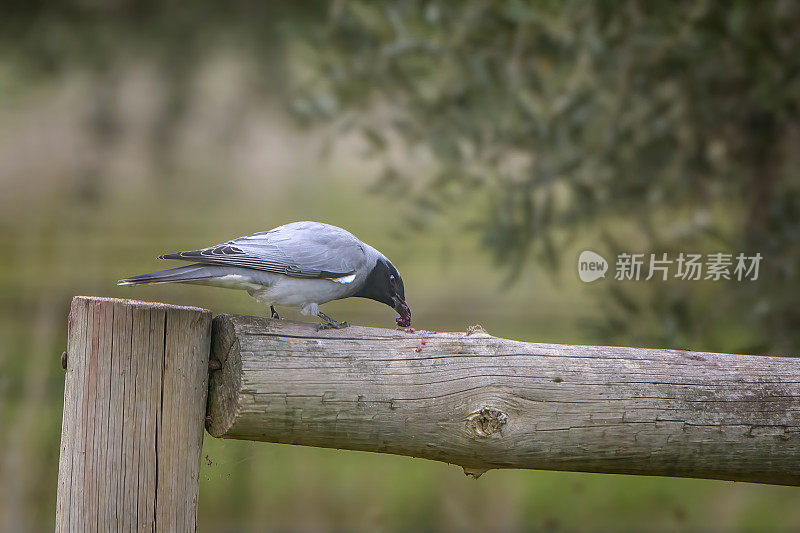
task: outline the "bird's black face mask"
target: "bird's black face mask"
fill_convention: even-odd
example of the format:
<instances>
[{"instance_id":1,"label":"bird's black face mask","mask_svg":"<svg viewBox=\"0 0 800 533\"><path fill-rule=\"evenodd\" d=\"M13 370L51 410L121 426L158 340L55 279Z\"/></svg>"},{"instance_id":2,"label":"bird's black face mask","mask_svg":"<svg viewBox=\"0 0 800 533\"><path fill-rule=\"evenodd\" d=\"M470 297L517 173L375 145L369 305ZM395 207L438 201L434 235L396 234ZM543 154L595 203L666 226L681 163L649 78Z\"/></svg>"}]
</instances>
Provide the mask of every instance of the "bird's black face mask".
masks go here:
<instances>
[{"instance_id":1,"label":"bird's black face mask","mask_svg":"<svg viewBox=\"0 0 800 533\"><path fill-rule=\"evenodd\" d=\"M392 268L395 272L389 276L389 289L392 296L392 306L400 316L396 320L397 325L401 327L409 327L411 324L411 312L405 300L403 281L396 269Z\"/></svg>"},{"instance_id":2,"label":"bird's black face mask","mask_svg":"<svg viewBox=\"0 0 800 533\"><path fill-rule=\"evenodd\" d=\"M405 300L403 281L399 273L393 265L387 261L379 260L368 276L362 288L354 296L372 299L390 306L400 315L396 320L397 325L401 327L409 327L411 323L411 312Z\"/></svg>"}]
</instances>

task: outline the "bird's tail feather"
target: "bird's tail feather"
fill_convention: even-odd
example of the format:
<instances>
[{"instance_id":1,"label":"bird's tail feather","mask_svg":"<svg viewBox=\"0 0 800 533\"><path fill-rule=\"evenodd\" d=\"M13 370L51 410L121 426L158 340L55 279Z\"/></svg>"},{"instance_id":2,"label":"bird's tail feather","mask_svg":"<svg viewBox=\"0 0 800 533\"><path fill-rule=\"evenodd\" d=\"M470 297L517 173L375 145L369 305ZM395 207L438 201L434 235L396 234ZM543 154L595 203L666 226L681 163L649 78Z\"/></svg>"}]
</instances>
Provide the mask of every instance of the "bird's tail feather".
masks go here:
<instances>
[{"instance_id":1,"label":"bird's tail feather","mask_svg":"<svg viewBox=\"0 0 800 533\"><path fill-rule=\"evenodd\" d=\"M216 277L220 275L219 267L212 267L196 264L194 265L184 266L126 278L118 281L117 285L125 286L132 285L161 283L184 282L207 279Z\"/></svg>"}]
</instances>

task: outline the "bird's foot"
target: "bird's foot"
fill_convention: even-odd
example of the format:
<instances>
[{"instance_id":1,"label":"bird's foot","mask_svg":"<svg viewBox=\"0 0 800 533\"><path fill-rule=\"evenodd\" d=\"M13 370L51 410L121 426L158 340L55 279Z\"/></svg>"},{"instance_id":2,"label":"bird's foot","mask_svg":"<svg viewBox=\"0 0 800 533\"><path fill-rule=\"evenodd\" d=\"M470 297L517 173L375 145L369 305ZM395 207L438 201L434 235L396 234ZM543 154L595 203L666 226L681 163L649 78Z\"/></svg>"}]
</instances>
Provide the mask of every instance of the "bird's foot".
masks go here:
<instances>
[{"instance_id":1,"label":"bird's foot","mask_svg":"<svg viewBox=\"0 0 800 533\"><path fill-rule=\"evenodd\" d=\"M325 314L320 311L317 315L325 321L325 323L317 325L317 330L332 329L341 329L349 327L349 323L345 321L340 322L334 320Z\"/></svg>"},{"instance_id":2,"label":"bird's foot","mask_svg":"<svg viewBox=\"0 0 800 533\"><path fill-rule=\"evenodd\" d=\"M335 321L323 323L317 325L317 330L334 329L341 329L349 327L349 323L345 321L341 322Z\"/></svg>"},{"instance_id":3,"label":"bird's foot","mask_svg":"<svg viewBox=\"0 0 800 533\"><path fill-rule=\"evenodd\" d=\"M280 319L280 317L273 306L271 304L270 308L271 314L271 318L274 319Z\"/></svg>"}]
</instances>

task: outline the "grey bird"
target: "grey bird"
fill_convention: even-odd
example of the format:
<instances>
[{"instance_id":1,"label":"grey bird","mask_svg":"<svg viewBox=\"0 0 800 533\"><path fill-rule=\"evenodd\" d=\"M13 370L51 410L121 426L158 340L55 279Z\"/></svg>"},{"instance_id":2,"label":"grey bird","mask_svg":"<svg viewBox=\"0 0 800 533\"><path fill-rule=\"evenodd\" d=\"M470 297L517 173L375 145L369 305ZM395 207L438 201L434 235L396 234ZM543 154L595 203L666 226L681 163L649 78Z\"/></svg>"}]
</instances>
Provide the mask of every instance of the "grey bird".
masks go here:
<instances>
[{"instance_id":1,"label":"grey bird","mask_svg":"<svg viewBox=\"0 0 800 533\"><path fill-rule=\"evenodd\" d=\"M291 223L266 231L234 239L221 244L202 249L161 255L159 259L172 259L190 261L194 264L118 280L118 285L133 285L159 283L191 283L245 290L257 300L269 306L272 318L279 318L274 305L298 307L304 315L316 315L325 321L321 328L346 328L349 323L335 321L320 310L319 305L335 300L350 297L369 298L390 306L400 315L396 320L398 327L408 327L411 323L411 312L405 300L403 280L394 265L381 253L342 228L318 222L304 221Z\"/></svg>"}]
</instances>

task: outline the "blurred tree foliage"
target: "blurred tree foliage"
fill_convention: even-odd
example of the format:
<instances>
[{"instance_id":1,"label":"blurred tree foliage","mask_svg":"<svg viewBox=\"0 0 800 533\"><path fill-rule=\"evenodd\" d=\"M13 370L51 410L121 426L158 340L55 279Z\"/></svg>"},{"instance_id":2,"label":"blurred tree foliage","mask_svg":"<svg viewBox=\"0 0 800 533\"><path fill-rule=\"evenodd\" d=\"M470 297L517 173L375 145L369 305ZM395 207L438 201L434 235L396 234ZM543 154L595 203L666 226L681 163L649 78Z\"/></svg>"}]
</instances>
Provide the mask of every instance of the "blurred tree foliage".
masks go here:
<instances>
[{"instance_id":1,"label":"blurred tree foliage","mask_svg":"<svg viewBox=\"0 0 800 533\"><path fill-rule=\"evenodd\" d=\"M378 188L393 195L406 195L420 208L413 218L459 208L476 196L487 198L478 226L495 257L515 273L528 258L555 267L571 238L587 228L601 234L605 252L632 251L694 251L760 252L765 257L759 283L606 283L608 314L602 326L619 338L651 344L664 343L796 354L800 348L800 310L796 304L800 247L800 161L796 151L800 134L800 4L796 2L651 2L401 1L375 2L349 0L333 3L328 23L300 54L304 67L297 74L301 94L293 109L304 120L334 119L344 127L359 130L386 167ZM435 171L410 173L393 151L398 138L406 149L430 155ZM746 334L724 339L730 322L752 326ZM642 331L647 312L654 314L656 328Z\"/></svg>"}]
</instances>

